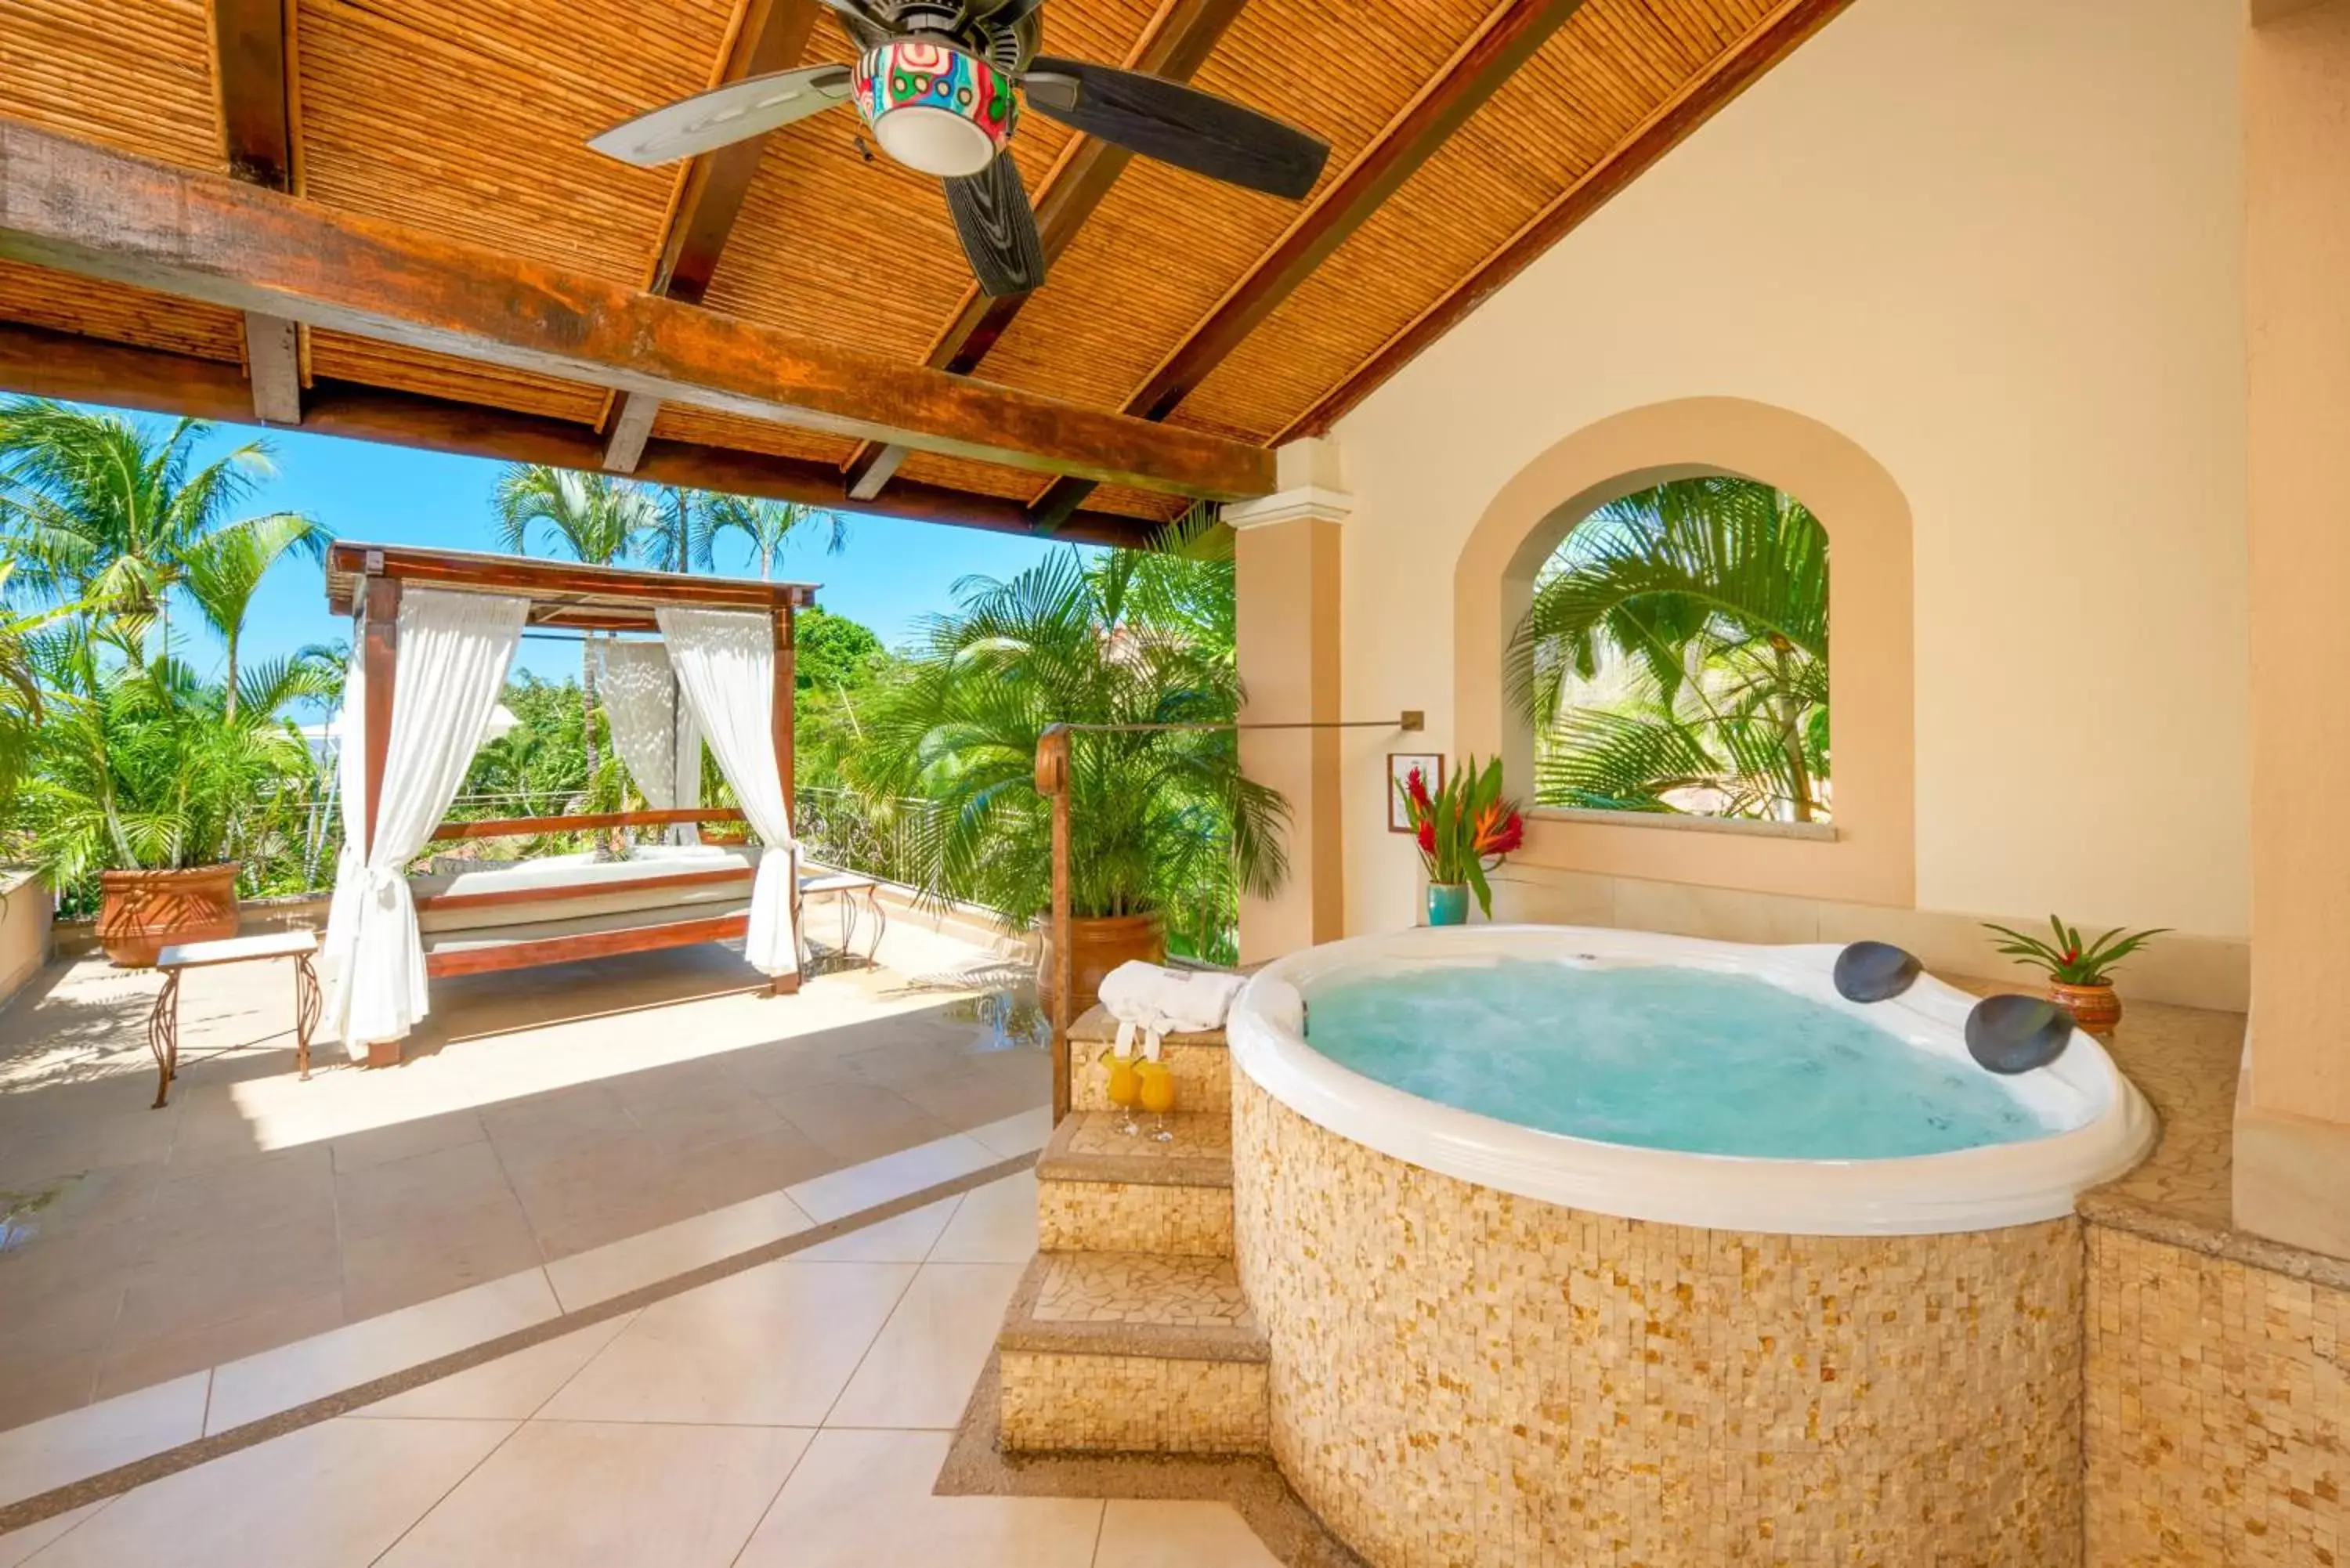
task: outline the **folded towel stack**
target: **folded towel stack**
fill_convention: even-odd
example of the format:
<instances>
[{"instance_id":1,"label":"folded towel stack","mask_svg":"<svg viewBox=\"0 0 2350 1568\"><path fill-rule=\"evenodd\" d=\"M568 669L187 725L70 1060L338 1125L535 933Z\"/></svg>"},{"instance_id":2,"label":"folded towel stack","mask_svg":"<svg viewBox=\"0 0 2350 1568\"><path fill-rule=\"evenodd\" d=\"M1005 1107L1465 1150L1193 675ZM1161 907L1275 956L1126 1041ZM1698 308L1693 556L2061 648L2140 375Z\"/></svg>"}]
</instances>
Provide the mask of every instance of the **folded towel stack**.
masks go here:
<instances>
[{"instance_id":1,"label":"folded towel stack","mask_svg":"<svg viewBox=\"0 0 2350 1568\"><path fill-rule=\"evenodd\" d=\"M1139 961L1128 961L1111 971L1099 985L1099 1001L1118 1023L1115 1049L1121 1054L1129 1054L1138 1032L1142 1037L1144 1056L1158 1060L1163 1034L1198 1033L1222 1028L1232 1002L1246 980L1238 974L1170 968Z\"/></svg>"}]
</instances>

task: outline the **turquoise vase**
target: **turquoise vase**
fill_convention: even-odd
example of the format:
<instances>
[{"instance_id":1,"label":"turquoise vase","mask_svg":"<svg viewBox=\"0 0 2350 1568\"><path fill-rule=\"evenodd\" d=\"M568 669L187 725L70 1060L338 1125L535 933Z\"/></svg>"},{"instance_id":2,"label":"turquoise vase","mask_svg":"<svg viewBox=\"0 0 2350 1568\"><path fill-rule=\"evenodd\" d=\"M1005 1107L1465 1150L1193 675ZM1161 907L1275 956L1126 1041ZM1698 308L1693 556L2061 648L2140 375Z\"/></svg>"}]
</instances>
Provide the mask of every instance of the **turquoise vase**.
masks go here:
<instances>
[{"instance_id":1,"label":"turquoise vase","mask_svg":"<svg viewBox=\"0 0 2350 1568\"><path fill-rule=\"evenodd\" d=\"M1428 923L1431 926L1456 926L1467 923L1470 890L1466 883L1430 883L1427 890Z\"/></svg>"}]
</instances>

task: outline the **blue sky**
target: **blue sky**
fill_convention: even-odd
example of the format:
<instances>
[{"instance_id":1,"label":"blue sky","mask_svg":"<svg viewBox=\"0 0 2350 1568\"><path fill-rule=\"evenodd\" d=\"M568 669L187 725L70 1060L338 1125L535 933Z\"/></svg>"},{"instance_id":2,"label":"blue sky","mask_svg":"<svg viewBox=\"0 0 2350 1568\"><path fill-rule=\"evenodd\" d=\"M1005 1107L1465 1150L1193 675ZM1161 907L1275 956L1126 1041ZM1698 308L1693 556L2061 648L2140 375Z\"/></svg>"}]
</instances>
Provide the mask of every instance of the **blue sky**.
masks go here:
<instances>
[{"instance_id":1,"label":"blue sky","mask_svg":"<svg viewBox=\"0 0 2350 1568\"><path fill-rule=\"evenodd\" d=\"M306 511L348 540L494 549L491 496L502 463L291 431L220 426L203 451L206 459L259 436L271 446L276 473L255 498L249 511ZM821 584L818 604L865 623L893 647L905 639L918 617L952 606L951 585L965 575L1011 576L1056 547L1024 538L943 525L857 515L841 555L826 555L821 538L791 543L776 570L779 576ZM246 658L256 659L348 637L348 623L327 613L319 569L306 561L286 561L273 572L257 597L245 631ZM516 665L557 679L577 670L577 650L570 644L525 640ZM720 545L720 570L754 576L756 566L736 540ZM218 651L182 648L201 666Z\"/></svg>"}]
</instances>

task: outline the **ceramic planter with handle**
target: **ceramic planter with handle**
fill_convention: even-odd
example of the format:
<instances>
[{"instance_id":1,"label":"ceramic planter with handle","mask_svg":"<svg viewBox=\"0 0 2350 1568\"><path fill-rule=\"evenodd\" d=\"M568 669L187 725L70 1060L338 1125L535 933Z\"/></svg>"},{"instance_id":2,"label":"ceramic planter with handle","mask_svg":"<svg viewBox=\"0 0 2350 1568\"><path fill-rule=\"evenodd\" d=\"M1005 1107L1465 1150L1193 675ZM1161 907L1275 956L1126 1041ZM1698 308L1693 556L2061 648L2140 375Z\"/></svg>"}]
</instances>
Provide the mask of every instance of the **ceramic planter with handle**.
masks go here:
<instances>
[{"instance_id":1,"label":"ceramic planter with handle","mask_svg":"<svg viewBox=\"0 0 2350 1568\"><path fill-rule=\"evenodd\" d=\"M2046 999L2070 1012L2079 1029L2100 1041L2112 1035L2122 1016L2122 1004L2111 983L2079 985L2051 980Z\"/></svg>"},{"instance_id":2,"label":"ceramic planter with handle","mask_svg":"<svg viewBox=\"0 0 2350 1568\"><path fill-rule=\"evenodd\" d=\"M238 934L239 913L235 892L236 862L192 868L115 870L100 872L101 899L94 933L114 964L125 968L151 968L162 948L177 943L228 939Z\"/></svg>"},{"instance_id":3,"label":"ceramic planter with handle","mask_svg":"<svg viewBox=\"0 0 2350 1568\"><path fill-rule=\"evenodd\" d=\"M1075 1020L1097 1002L1099 984L1112 970L1131 960L1161 964L1167 953L1164 915L1155 912L1124 917L1075 918L1071 920L1073 987L1069 1016ZM1050 918L1041 920L1043 938L1038 983L1039 1001L1049 1014L1057 976Z\"/></svg>"}]
</instances>

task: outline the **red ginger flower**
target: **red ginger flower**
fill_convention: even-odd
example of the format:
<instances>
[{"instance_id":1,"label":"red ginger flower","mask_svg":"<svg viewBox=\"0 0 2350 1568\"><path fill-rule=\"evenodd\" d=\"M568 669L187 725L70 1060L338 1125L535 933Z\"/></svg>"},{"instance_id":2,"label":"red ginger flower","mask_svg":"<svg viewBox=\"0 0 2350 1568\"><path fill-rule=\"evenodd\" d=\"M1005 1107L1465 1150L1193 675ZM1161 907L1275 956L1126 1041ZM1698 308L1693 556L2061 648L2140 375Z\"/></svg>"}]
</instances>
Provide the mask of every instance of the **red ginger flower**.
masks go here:
<instances>
[{"instance_id":1,"label":"red ginger flower","mask_svg":"<svg viewBox=\"0 0 2350 1568\"><path fill-rule=\"evenodd\" d=\"M1407 782L1407 792L1419 815L1425 816L1432 808L1432 802L1421 768L1415 766L1409 770Z\"/></svg>"},{"instance_id":2,"label":"red ginger flower","mask_svg":"<svg viewBox=\"0 0 2350 1568\"><path fill-rule=\"evenodd\" d=\"M1432 818L1424 818L1418 826L1416 836L1419 847L1425 854L1433 855L1435 851L1435 824Z\"/></svg>"}]
</instances>

